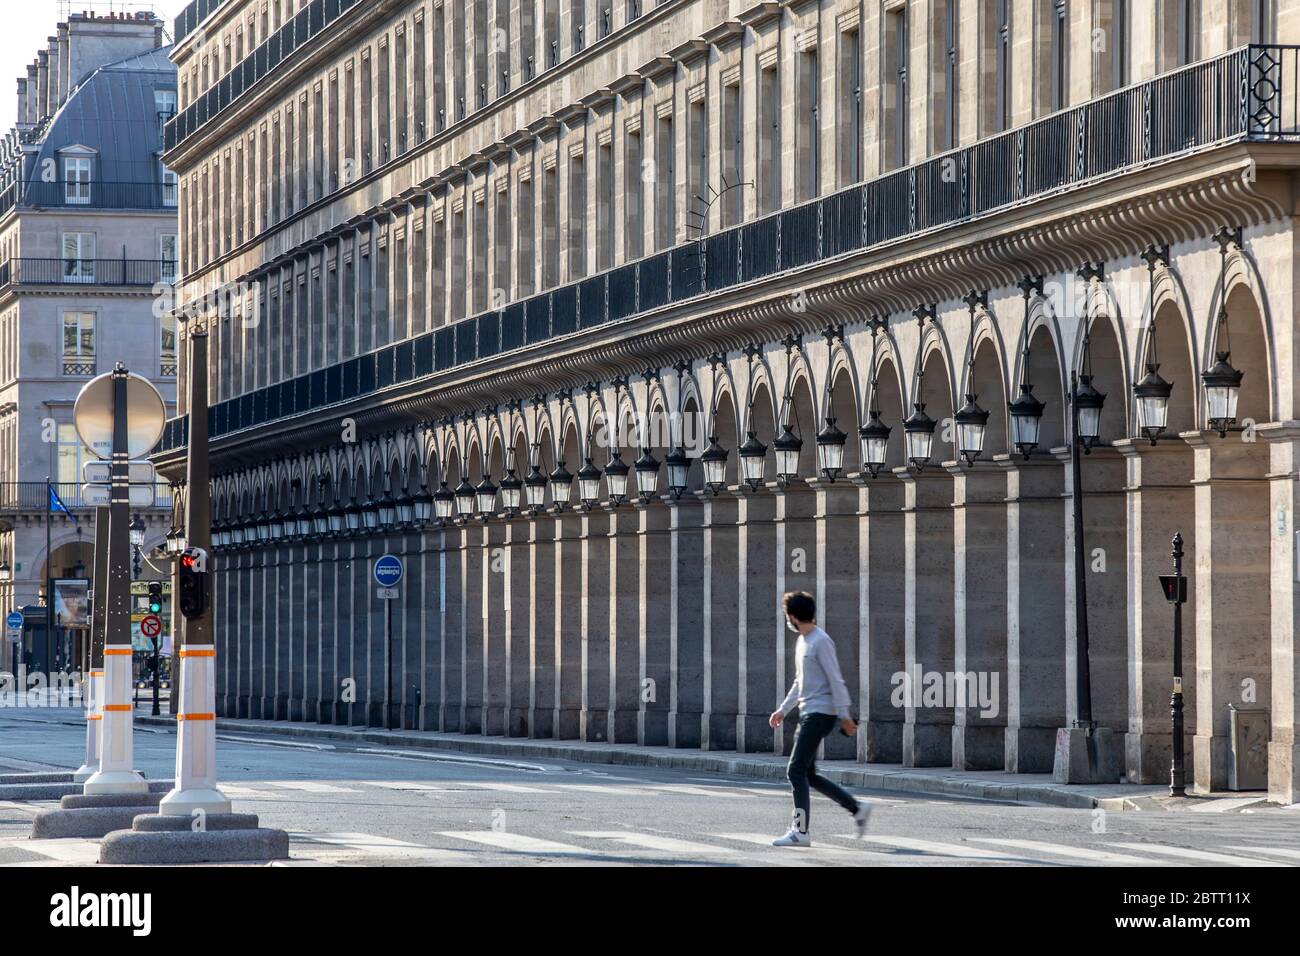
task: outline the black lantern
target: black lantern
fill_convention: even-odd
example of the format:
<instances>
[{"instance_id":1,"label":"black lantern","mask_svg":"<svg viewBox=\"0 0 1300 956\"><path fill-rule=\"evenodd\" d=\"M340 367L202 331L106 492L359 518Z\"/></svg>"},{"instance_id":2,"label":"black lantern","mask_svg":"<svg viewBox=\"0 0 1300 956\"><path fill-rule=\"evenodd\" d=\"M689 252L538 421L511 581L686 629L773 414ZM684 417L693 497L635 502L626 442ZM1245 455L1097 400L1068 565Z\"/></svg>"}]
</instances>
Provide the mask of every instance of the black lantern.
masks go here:
<instances>
[{"instance_id":1,"label":"black lantern","mask_svg":"<svg viewBox=\"0 0 1300 956\"><path fill-rule=\"evenodd\" d=\"M726 468L728 453L718 442L716 436L710 438L709 444L701 456L705 484L715 497L726 484Z\"/></svg>"},{"instance_id":2,"label":"black lantern","mask_svg":"<svg viewBox=\"0 0 1300 956\"><path fill-rule=\"evenodd\" d=\"M323 502L317 502L312 511L312 524L314 532L317 538L323 538L329 533L329 516L328 509Z\"/></svg>"},{"instance_id":3,"label":"black lantern","mask_svg":"<svg viewBox=\"0 0 1300 956\"><path fill-rule=\"evenodd\" d=\"M644 502L650 500L654 495L658 486L658 474L660 463L647 449L643 449L641 454L634 463L634 469L636 474L637 490L640 500Z\"/></svg>"},{"instance_id":4,"label":"black lantern","mask_svg":"<svg viewBox=\"0 0 1300 956\"><path fill-rule=\"evenodd\" d=\"M679 499L688 487L688 479L690 463L683 446L679 445L670 451L664 460L668 470L668 489L675 499Z\"/></svg>"},{"instance_id":5,"label":"black lantern","mask_svg":"<svg viewBox=\"0 0 1300 956\"><path fill-rule=\"evenodd\" d=\"M441 481L439 487L432 495L434 514L438 520L445 521L451 518L455 501L455 495L449 488L446 481Z\"/></svg>"},{"instance_id":6,"label":"black lantern","mask_svg":"<svg viewBox=\"0 0 1300 956\"><path fill-rule=\"evenodd\" d=\"M458 518L466 518L472 515L475 502L475 491L473 486L468 482L467 478L462 478L461 482L454 491Z\"/></svg>"},{"instance_id":7,"label":"black lantern","mask_svg":"<svg viewBox=\"0 0 1300 956\"><path fill-rule=\"evenodd\" d=\"M327 522L330 535L334 537L338 537L343 534L346 526L346 515L345 510L341 503L336 499L327 511Z\"/></svg>"},{"instance_id":8,"label":"black lantern","mask_svg":"<svg viewBox=\"0 0 1300 956\"><path fill-rule=\"evenodd\" d=\"M410 527L414 524L415 514L415 500L403 486L396 497L396 520L399 525L405 527Z\"/></svg>"},{"instance_id":9,"label":"black lantern","mask_svg":"<svg viewBox=\"0 0 1300 956\"><path fill-rule=\"evenodd\" d=\"M363 523L362 513L363 509L354 494L344 512L346 531L351 534L355 534L360 531Z\"/></svg>"},{"instance_id":10,"label":"black lantern","mask_svg":"<svg viewBox=\"0 0 1300 956\"><path fill-rule=\"evenodd\" d=\"M558 511L562 512L569 502L573 479L572 474L568 472L563 461L559 461L549 477L552 499Z\"/></svg>"},{"instance_id":11,"label":"black lantern","mask_svg":"<svg viewBox=\"0 0 1300 956\"><path fill-rule=\"evenodd\" d=\"M959 452L970 466L982 454L989 412L978 405L975 394L967 394L966 403L954 416L957 434Z\"/></svg>"},{"instance_id":12,"label":"black lantern","mask_svg":"<svg viewBox=\"0 0 1300 956\"><path fill-rule=\"evenodd\" d=\"M1027 462L1039 442L1041 421L1046 405L1033 396L1031 384L1025 382L1020 385L1021 393L1016 400L1008 405L1013 443Z\"/></svg>"},{"instance_id":13,"label":"black lantern","mask_svg":"<svg viewBox=\"0 0 1300 956\"><path fill-rule=\"evenodd\" d=\"M886 465L889 438L892 429L881 422L879 410L873 409L869 413L869 422L859 429L862 462L867 471L874 479Z\"/></svg>"},{"instance_id":14,"label":"black lantern","mask_svg":"<svg viewBox=\"0 0 1300 956\"><path fill-rule=\"evenodd\" d=\"M1216 364L1210 369L1202 373L1202 380L1206 395L1208 427L1218 432L1220 438L1226 437L1227 429L1236 423L1238 400L1244 372L1236 369L1229 363L1230 352L1216 352Z\"/></svg>"},{"instance_id":15,"label":"black lantern","mask_svg":"<svg viewBox=\"0 0 1300 956\"><path fill-rule=\"evenodd\" d=\"M1091 383L1091 375L1079 374L1075 397L1078 416L1078 439L1082 444L1086 455L1096 444L1100 435L1100 417L1106 395L1097 391Z\"/></svg>"},{"instance_id":16,"label":"black lantern","mask_svg":"<svg viewBox=\"0 0 1300 956\"><path fill-rule=\"evenodd\" d=\"M519 512L522 500L523 484L522 480L517 477L513 469L508 469L503 479L500 487L504 509L507 514L513 516Z\"/></svg>"},{"instance_id":17,"label":"black lantern","mask_svg":"<svg viewBox=\"0 0 1300 956\"><path fill-rule=\"evenodd\" d=\"M601 470L594 465L591 457L587 457L577 474L580 500L585 508L591 509L599 502L600 494Z\"/></svg>"},{"instance_id":18,"label":"black lantern","mask_svg":"<svg viewBox=\"0 0 1300 956\"><path fill-rule=\"evenodd\" d=\"M914 403L914 412L903 424L905 435L907 459L919 473L931 460L934 433L937 423L925 413L925 403Z\"/></svg>"},{"instance_id":19,"label":"black lantern","mask_svg":"<svg viewBox=\"0 0 1300 956\"><path fill-rule=\"evenodd\" d=\"M372 499L362 507L362 521L364 529L369 532L377 530L380 525L380 503Z\"/></svg>"},{"instance_id":20,"label":"black lantern","mask_svg":"<svg viewBox=\"0 0 1300 956\"><path fill-rule=\"evenodd\" d=\"M799 459L803 443L801 438L791 430L790 423L786 422L782 432L773 442L776 459L777 474L778 480L784 483L788 483L798 477L798 471Z\"/></svg>"},{"instance_id":21,"label":"black lantern","mask_svg":"<svg viewBox=\"0 0 1300 956\"><path fill-rule=\"evenodd\" d=\"M534 464L523 480L525 495L528 507L534 514L539 513L544 509L547 478L541 471L537 464Z\"/></svg>"},{"instance_id":22,"label":"black lantern","mask_svg":"<svg viewBox=\"0 0 1300 956\"><path fill-rule=\"evenodd\" d=\"M827 417L825 427L818 433L816 440L819 463L823 475L832 483L839 477L843 469L844 453L847 436L837 425L835 417Z\"/></svg>"},{"instance_id":23,"label":"black lantern","mask_svg":"<svg viewBox=\"0 0 1300 956\"><path fill-rule=\"evenodd\" d=\"M628 478L630 467L622 459L619 451L614 450L605 468L605 477L610 500L617 506L626 500Z\"/></svg>"},{"instance_id":24,"label":"black lantern","mask_svg":"<svg viewBox=\"0 0 1300 956\"><path fill-rule=\"evenodd\" d=\"M485 520L496 511L496 503L497 487L491 480L490 476L486 473L474 491L476 511L479 517Z\"/></svg>"},{"instance_id":25,"label":"black lantern","mask_svg":"<svg viewBox=\"0 0 1300 956\"><path fill-rule=\"evenodd\" d=\"M419 526L425 526L433 519L433 498L426 485L422 483L420 489L413 497L413 519Z\"/></svg>"},{"instance_id":26,"label":"black lantern","mask_svg":"<svg viewBox=\"0 0 1300 956\"><path fill-rule=\"evenodd\" d=\"M396 501L391 492L391 488L387 488L376 506L379 526L389 530L394 526L396 518Z\"/></svg>"},{"instance_id":27,"label":"black lantern","mask_svg":"<svg viewBox=\"0 0 1300 956\"><path fill-rule=\"evenodd\" d=\"M763 483L765 470L767 446L757 439L756 432L748 431L746 440L737 451L740 462L741 476L751 489L756 491Z\"/></svg>"},{"instance_id":28,"label":"black lantern","mask_svg":"<svg viewBox=\"0 0 1300 956\"><path fill-rule=\"evenodd\" d=\"M1148 363L1146 376L1134 385L1134 395L1136 400L1138 425L1143 434L1149 439L1152 446L1156 445L1160 434L1166 429L1169 401L1173 386L1158 374L1158 364Z\"/></svg>"}]
</instances>

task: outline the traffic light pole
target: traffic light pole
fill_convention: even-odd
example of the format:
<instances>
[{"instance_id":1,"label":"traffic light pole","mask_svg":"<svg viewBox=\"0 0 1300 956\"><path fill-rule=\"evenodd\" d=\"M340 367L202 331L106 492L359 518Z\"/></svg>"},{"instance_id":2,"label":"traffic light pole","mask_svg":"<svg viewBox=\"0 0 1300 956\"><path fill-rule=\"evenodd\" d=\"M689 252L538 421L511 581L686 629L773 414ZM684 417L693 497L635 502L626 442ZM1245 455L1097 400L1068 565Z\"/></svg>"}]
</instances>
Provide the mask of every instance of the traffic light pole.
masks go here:
<instances>
[{"instance_id":1,"label":"traffic light pole","mask_svg":"<svg viewBox=\"0 0 1300 956\"><path fill-rule=\"evenodd\" d=\"M147 793L149 784L133 768L132 652L130 622L129 522L128 371L119 363L112 374L113 404L110 505L108 509L106 571L101 584L105 591L104 618L104 665L100 767L84 784L84 794Z\"/></svg>"},{"instance_id":2,"label":"traffic light pole","mask_svg":"<svg viewBox=\"0 0 1300 956\"><path fill-rule=\"evenodd\" d=\"M179 686L173 682L173 696L178 698L175 788L162 799L158 812L165 815L188 816L209 813L231 813L231 803L217 787L215 752L215 638L212 625L212 611L207 601L201 614L183 617L180 632L173 635L176 656L183 662ZM187 338L189 365L187 476L188 499L185 513L187 547L210 554L210 480L208 454L208 339L206 327L194 320Z\"/></svg>"},{"instance_id":3,"label":"traffic light pole","mask_svg":"<svg viewBox=\"0 0 1300 956\"><path fill-rule=\"evenodd\" d=\"M96 507L93 564L93 582L91 612L91 627L88 653L87 684L89 691L86 707L86 753L84 765L74 773L74 782L83 783L99 770L100 758L100 742L103 713L104 643L104 629L107 573L109 509L104 506Z\"/></svg>"}]
</instances>

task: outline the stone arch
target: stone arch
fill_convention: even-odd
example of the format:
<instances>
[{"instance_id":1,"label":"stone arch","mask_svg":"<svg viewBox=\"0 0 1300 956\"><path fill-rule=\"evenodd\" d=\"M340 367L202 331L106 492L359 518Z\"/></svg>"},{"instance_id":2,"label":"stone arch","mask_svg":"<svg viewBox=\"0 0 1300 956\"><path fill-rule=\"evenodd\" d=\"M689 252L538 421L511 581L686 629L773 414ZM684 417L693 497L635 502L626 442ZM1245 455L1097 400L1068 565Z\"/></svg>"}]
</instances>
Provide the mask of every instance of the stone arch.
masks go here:
<instances>
[{"instance_id":1,"label":"stone arch","mask_svg":"<svg viewBox=\"0 0 1300 956\"><path fill-rule=\"evenodd\" d=\"M1148 363L1157 365L1159 374L1172 384L1165 437L1176 438L1179 433L1197 428L1197 410L1201 405L1200 381L1193 364L1192 356L1196 354L1195 331L1176 297L1168 295L1156 301L1154 319L1148 315L1136 343L1135 379L1139 380L1145 376ZM1131 433L1139 434L1136 408Z\"/></svg>"},{"instance_id":2,"label":"stone arch","mask_svg":"<svg viewBox=\"0 0 1300 956\"><path fill-rule=\"evenodd\" d=\"M1218 353L1226 351L1233 366L1243 373L1237 412L1238 425L1248 420L1258 423L1275 420L1278 416L1278 397L1274 382L1272 346L1266 314L1251 284L1246 278L1229 274L1226 302L1226 325L1216 321L1206 338L1205 368L1212 367Z\"/></svg>"}]
</instances>

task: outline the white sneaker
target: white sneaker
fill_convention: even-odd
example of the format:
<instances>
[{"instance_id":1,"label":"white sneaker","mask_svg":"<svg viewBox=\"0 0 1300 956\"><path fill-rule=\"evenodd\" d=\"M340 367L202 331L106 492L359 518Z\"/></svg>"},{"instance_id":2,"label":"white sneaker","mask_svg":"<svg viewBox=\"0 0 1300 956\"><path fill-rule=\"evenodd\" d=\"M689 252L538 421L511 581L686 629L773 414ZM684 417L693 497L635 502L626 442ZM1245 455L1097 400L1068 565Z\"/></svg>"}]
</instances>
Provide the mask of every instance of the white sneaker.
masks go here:
<instances>
[{"instance_id":1,"label":"white sneaker","mask_svg":"<svg viewBox=\"0 0 1300 956\"><path fill-rule=\"evenodd\" d=\"M796 828L792 828L787 831L785 835L774 840L772 845L780 847L810 847L812 844L809 836L805 833L801 833Z\"/></svg>"},{"instance_id":2,"label":"white sneaker","mask_svg":"<svg viewBox=\"0 0 1300 956\"><path fill-rule=\"evenodd\" d=\"M865 836L869 819L873 808L871 803L866 801L859 801L859 808L853 817L856 838L861 839Z\"/></svg>"}]
</instances>

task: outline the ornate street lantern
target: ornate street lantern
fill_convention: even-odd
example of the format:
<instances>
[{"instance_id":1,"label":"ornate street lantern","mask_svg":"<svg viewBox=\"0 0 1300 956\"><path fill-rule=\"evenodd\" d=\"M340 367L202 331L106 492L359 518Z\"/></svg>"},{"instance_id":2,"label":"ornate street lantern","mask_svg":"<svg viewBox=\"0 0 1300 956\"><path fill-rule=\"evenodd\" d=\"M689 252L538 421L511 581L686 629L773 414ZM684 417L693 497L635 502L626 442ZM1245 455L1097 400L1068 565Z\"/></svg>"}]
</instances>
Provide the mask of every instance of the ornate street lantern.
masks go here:
<instances>
[{"instance_id":1,"label":"ornate street lantern","mask_svg":"<svg viewBox=\"0 0 1300 956\"><path fill-rule=\"evenodd\" d=\"M547 478L541 471L538 465L534 464L523 480L526 501L529 509L536 515L544 509L547 483Z\"/></svg>"},{"instance_id":2,"label":"ornate street lantern","mask_svg":"<svg viewBox=\"0 0 1300 956\"><path fill-rule=\"evenodd\" d=\"M903 424L905 435L906 453L909 461L918 472L923 470L924 466L929 463L932 455L933 437L937 423L924 412L925 403L914 403L914 412Z\"/></svg>"},{"instance_id":3,"label":"ornate street lantern","mask_svg":"<svg viewBox=\"0 0 1300 956\"><path fill-rule=\"evenodd\" d=\"M704 475L704 483L715 497L726 484L726 468L728 453L718 442L716 436L710 438L709 444L701 456Z\"/></svg>"},{"instance_id":4,"label":"ornate street lantern","mask_svg":"<svg viewBox=\"0 0 1300 956\"><path fill-rule=\"evenodd\" d=\"M668 470L668 489L675 499L679 499L688 487L688 479L690 463L683 446L679 445L670 451L664 460Z\"/></svg>"},{"instance_id":5,"label":"ornate street lantern","mask_svg":"<svg viewBox=\"0 0 1300 956\"><path fill-rule=\"evenodd\" d=\"M756 432L748 431L746 440L737 451L740 462L741 477L752 490L756 491L763 484L767 451L767 446L757 439Z\"/></svg>"},{"instance_id":6,"label":"ornate street lantern","mask_svg":"<svg viewBox=\"0 0 1300 956\"><path fill-rule=\"evenodd\" d=\"M507 515L513 516L519 513L520 509L523 491L523 482L516 475L513 469L508 469L506 474L503 478L500 487L503 506Z\"/></svg>"},{"instance_id":7,"label":"ornate street lantern","mask_svg":"<svg viewBox=\"0 0 1300 956\"><path fill-rule=\"evenodd\" d=\"M12 580L12 571L10 565L5 561L0 560L0 583L6 583Z\"/></svg>"},{"instance_id":8,"label":"ornate street lantern","mask_svg":"<svg viewBox=\"0 0 1300 956\"><path fill-rule=\"evenodd\" d=\"M394 527L396 519L396 500L392 494L391 488L386 488L383 496L377 504L378 521L380 526L385 529L390 529Z\"/></svg>"},{"instance_id":9,"label":"ornate street lantern","mask_svg":"<svg viewBox=\"0 0 1300 956\"><path fill-rule=\"evenodd\" d=\"M421 527L427 526L433 517L433 498L425 483L422 483L420 488L412 498L412 517L414 522Z\"/></svg>"},{"instance_id":10,"label":"ornate street lantern","mask_svg":"<svg viewBox=\"0 0 1300 956\"><path fill-rule=\"evenodd\" d=\"M782 433L773 441L773 448L775 452L777 473L778 480L787 484L798 477L799 458L803 444L802 439L791 430L790 423L786 421Z\"/></svg>"},{"instance_id":11,"label":"ornate street lantern","mask_svg":"<svg viewBox=\"0 0 1300 956\"><path fill-rule=\"evenodd\" d=\"M610 500L617 506L626 501L628 480L630 469L629 465L623 461L619 450L613 450L604 472Z\"/></svg>"},{"instance_id":12,"label":"ornate street lantern","mask_svg":"<svg viewBox=\"0 0 1300 956\"><path fill-rule=\"evenodd\" d=\"M827 417L825 427L817 434L816 441L820 469L827 480L833 483L842 473L847 435L837 426L835 417Z\"/></svg>"},{"instance_id":13,"label":"ornate street lantern","mask_svg":"<svg viewBox=\"0 0 1300 956\"><path fill-rule=\"evenodd\" d=\"M959 452L970 466L983 452L989 413L978 405L975 394L967 394L966 403L954 416L957 435Z\"/></svg>"},{"instance_id":14,"label":"ornate street lantern","mask_svg":"<svg viewBox=\"0 0 1300 956\"><path fill-rule=\"evenodd\" d=\"M660 463L647 449L643 449L641 454L634 463L638 496L642 502L647 502L653 497L658 487L658 475Z\"/></svg>"},{"instance_id":15,"label":"ornate street lantern","mask_svg":"<svg viewBox=\"0 0 1300 956\"><path fill-rule=\"evenodd\" d=\"M1021 393L1016 400L1008 405L1013 444L1027 462L1039 442L1041 421L1045 407L1044 403L1036 399L1032 393L1033 385L1023 381L1020 386Z\"/></svg>"},{"instance_id":16,"label":"ornate street lantern","mask_svg":"<svg viewBox=\"0 0 1300 956\"><path fill-rule=\"evenodd\" d=\"M1100 437L1100 418L1106 395L1097 391L1091 383L1091 375L1080 374L1075 394L1078 416L1078 438L1082 445L1086 455L1094 447Z\"/></svg>"},{"instance_id":17,"label":"ornate street lantern","mask_svg":"<svg viewBox=\"0 0 1300 956\"><path fill-rule=\"evenodd\" d=\"M475 490L465 477L457 487L454 492L458 517L463 519L472 516L475 503Z\"/></svg>"},{"instance_id":18,"label":"ornate street lantern","mask_svg":"<svg viewBox=\"0 0 1300 956\"><path fill-rule=\"evenodd\" d=\"M583 506L589 510L595 507L599 501L600 495L601 470L594 465L591 457L587 457L577 474L579 486L579 495Z\"/></svg>"},{"instance_id":19,"label":"ornate street lantern","mask_svg":"<svg viewBox=\"0 0 1300 956\"><path fill-rule=\"evenodd\" d=\"M364 529L369 533L378 529L380 525L380 503L372 499L362 507L362 521Z\"/></svg>"},{"instance_id":20,"label":"ornate street lantern","mask_svg":"<svg viewBox=\"0 0 1300 956\"><path fill-rule=\"evenodd\" d=\"M455 502L455 496L448 486L446 481L441 481L439 487L432 495L434 514L437 519L444 522L452 517L453 509Z\"/></svg>"},{"instance_id":21,"label":"ornate street lantern","mask_svg":"<svg viewBox=\"0 0 1300 956\"><path fill-rule=\"evenodd\" d=\"M891 428L880 421L880 411L873 408L869 413L869 422L859 429L862 464L872 477L876 477L886 464L889 438L891 433Z\"/></svg>"},{"instance_id":22,"label":"ornate street lantern","mask_svg":"<svg viewBox=\"0 0 1300 956\"><path fill-rule=\"evenodd\" d=\"M476 512L479 517L485 520L496 511L497 486L491 481L490 475L485 473L483 478L475 489L475 500Z\"/></svg>"},{"instance_id":23,"label":"ornate street lantern","mask_svg":"<svg viewBox=\"0 0 1300 956\"><path fill-rule=\"evenodd\" d=\"M408 527L413 526L415 518L415 500L403 486L396 497L396 521L399 526Z\"/></svg>"},{"instance_id":24,"label":"ornate street lantern","mask_svg":"<svg viewBox=\"0 0 1300 956\"><path fill-rule=\"evenodd\" d=\"M335 499L333 503L329 508L327 512L327 523L329 534L334 537L338 537L342 535L346 528L346 517L345 510L341 502Z\"/></svg>"},{"instance_id":25,"label":"ornate street lantern","mask_svg":"<svg viewBox=\"0 0 1300 956\"><path fill-rule=\"evenodd\" d=\"M1161 434L1166 429L1170 396L1173 386L1158 374L1158 364L1148 363L1146 376L1134 385L1133 389L1136 402L1138 426L1153 447Z\"/></svg>"},{"instance_id":26,"label":"ornate street lantern","mask_svg":"<svg viewBox=\"0 0 1300 956\"><path fill-rule=\"evenodd\" d=\"M1229 362L1230 352L1216 352L1216 364L1210 369L1201 374L1206 396L1208 426L1217 432L1221 438L1226 437L1227 429L1236 423L1238 400L1244 372L1237 370Z\"/></svg>"},{"instance_id":27,"label":"ornate street lantern","mask_svg":"<svg viewBox=\"0 0 1300 956\"><path fill-rule=\"evenodd\" d=\"M354 494L344 512L346 528L346 531L351 534L356 534L360 532L363 524L363 509Z\"/></svg>"},{"instance_id":28,"label":"ornate street lantern","mask_svg":"<svg viewBox=\"0 0 1300 956\"><path fill-rule=\"evenodd\" d=\"M572 474L567 471L563 461L559 461L549 477L552 499L558 511L562 512L569 503L573 478Z\"/></svg>"}]
</instances>

